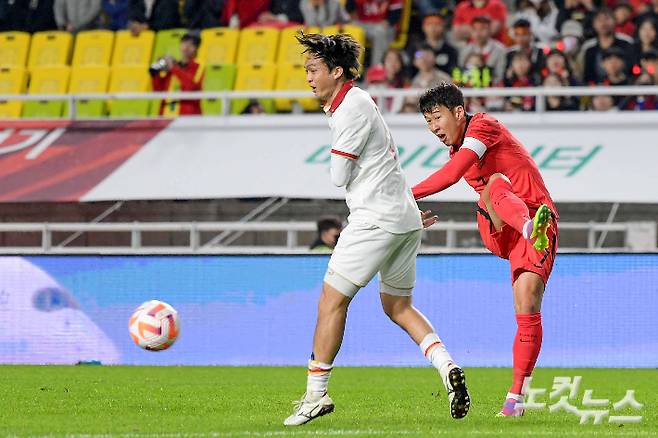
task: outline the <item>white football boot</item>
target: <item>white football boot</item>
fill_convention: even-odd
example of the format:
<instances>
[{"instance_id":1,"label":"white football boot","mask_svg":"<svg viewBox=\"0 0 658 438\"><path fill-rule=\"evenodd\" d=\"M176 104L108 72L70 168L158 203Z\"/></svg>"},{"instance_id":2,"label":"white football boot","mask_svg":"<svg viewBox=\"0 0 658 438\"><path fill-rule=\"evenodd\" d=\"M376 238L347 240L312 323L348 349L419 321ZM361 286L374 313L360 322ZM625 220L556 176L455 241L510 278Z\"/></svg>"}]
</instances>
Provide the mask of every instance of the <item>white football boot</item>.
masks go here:
<instances>
[{"instance_id":1,"label":"white football boot","mask_svg":"<svg viewBox=\"0 0 658 438\"><path fill-rule=\"evenodd\" d=\"M293 414L284 420L284 425L289 426L297 426L302 425L316 418L333 412L334 408L334 404L331 398L326 393L316 401L310 401L306 399L306 394L298 401L293 402L295 406Z\"/></svg>"},{"instance_id":2,"label":"white football boot","mask_svg":"<svg viewBox=\"0 0 658 438\"><path fill-rule=\"evenodd\" d=\"M455 419L460 419L466 416L470 407L470 396L467 388L465 375L462 369L455 365L448 373L443 383L447 391L451 416Z\"/></svg>"}]
</instances>

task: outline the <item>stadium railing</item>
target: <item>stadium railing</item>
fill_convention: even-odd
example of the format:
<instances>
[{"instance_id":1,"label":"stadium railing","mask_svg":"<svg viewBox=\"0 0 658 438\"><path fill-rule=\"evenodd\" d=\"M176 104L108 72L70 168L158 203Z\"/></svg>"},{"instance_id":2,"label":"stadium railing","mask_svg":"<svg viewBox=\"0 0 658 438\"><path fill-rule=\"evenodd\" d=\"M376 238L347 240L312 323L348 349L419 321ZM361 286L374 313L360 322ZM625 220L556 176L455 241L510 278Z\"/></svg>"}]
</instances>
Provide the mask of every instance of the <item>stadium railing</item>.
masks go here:
<instances>
[{"instance_id":1,"label":"stadium railing","mask_svg":"<svg viewBox=\"0 0 658 438\"><path fill-rule=\"evenodd\" d=\"M237 99L280 98L308 98L313 96L310 91L257 91L221 91L175 92L121 93L50 94L0 94L0 102L13 101L63 101L67 102L68 111L59 119L71 120L84 119L76 113L76 102L80 101L101 100L164 99L178 100L199 99L216 99L222 102L222 115L230 115L230 101ZM658 86L576 86L555 88L549 87L497 88L464 88L463 92L465 97L504 98L502 97L532 96L536 98L535 112L542 112L546 111L544 97L555 96L566 96L579 97L603 95L618 96L639 96L658 95ZM374 99L382 99L392 97L418 97L422 89L378 89L367 89ZM146 118L156 118L159 116L149 116ZM102 119L108 119L105 115Z\"/></svg>"},{"instance_id":2,"label":"stadium railing","mask_svg":"<svg viewBox=\"0 0 658 438\"><path fill-rule=\"evenodd\" d=\"M309 252L308 247L299 244L299 233L316 233L316 222L298 221L283 222L149 222L110 223L0 223L0 233L38 233L40 237L38 245L13 247L0 245L0 253L5 254L265 254L269 253L286 254L304 254ZM651 221L610 223L600 222L560 222L560 230L585 233L587 246L575 247L560 246L559 252L656 252L657 223ZM438 223L427 229L426 233L444 233L443 245L428 244L422 247L423 253L440 253L463 252L485 253L485 248L460 245L459 233L477 231L477 224L473 222L457 222L447 221ZM127 233L130 237L130 244L113 246L72 246L72 239L54 240L53 233L75 233L76 237L84 233ZM247 233L284 233L286 245L258 245L246 246L217 244L217 235L224 232ZM186 233L189 237L186 245L151 246L142 244L143 233L171 232ZM624 233L625 247L604 247L601 233L618 232Z\"/></svg>"}]
</instances>

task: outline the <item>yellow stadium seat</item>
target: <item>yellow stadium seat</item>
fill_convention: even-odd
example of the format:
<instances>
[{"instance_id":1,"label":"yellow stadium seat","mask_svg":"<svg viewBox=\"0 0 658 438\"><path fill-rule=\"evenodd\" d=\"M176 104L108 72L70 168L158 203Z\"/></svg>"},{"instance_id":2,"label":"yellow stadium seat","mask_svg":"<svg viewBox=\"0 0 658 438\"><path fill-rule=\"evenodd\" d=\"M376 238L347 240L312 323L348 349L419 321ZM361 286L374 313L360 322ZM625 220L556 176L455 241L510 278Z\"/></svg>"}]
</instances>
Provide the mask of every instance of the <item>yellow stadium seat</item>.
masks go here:
<instances>
[{"instance_id":1,"label":"yellow stadium seat","mask_svg":"<svg viewBox=\"0 0 658 438\"><path fill-rule=\"evenodd\" d=\"M28 92L30 95L41 94L66 94L68 89L70 72L70 67L66 66L60 66L56 67L36 67L30 70L30 80ZM63 114L63 110L67 103L65 100L41 100L37 101L26 101L23 111L23 117L30 118L60 118Z\"/></svg>"},{"instance_id":2,"label":"yellow stadium seat","mask_svg":"<svg viewBox=\"0 0 658 438\"><path fill-rule=\"evenodd\" d=\"M31 35L24 32L2 32L0 35L0 67L25 67L28 55L30 44Z\"/></svg>"},{"instance_id":3,"label":"yellow stadium seat","mask_svg":"<svg viewBox=\"0 0 658 438\"><path fill-rule=\"evenodd\" d=\"M112 67L123 67L140 66L144 68L148 67L153 49L155 35L153 31L147 30L143 31L137 36L132 35L131 31L124 30L116 32L115 45L112 58Z\"/></svg>"},{"instance_id":4,"label":"yellow stadium seat","mask_svg":"<svg viewBox=\"0 0 658 438\"><path fill-rule=\"evenodd\" d=\"M404 0L403 9L400 24L400 28L397 35L395 39L391 44L392 48L402 49L406 46L407 42L411 16L412 10L412 0Z\"/></svg>"},{"instance_id":5,"label":"yellow stadium seat","mask_svg":"<svg viewBox=\"0 0 658 438\"><path fill-rule=\"evenodd\" d=\"M305 68L300 65L279 64L275 90L304 91L311 91L307 82ZM275 103L276 111L291 111L295 102L299 103L301 107L306 111L318 111L320 108L320 104L317 98L308 98L288 99L276 98Z\"/></svg>"},{"instance_id":6,"label":"yellow stadium seat","mask_svg":"<svg viewBox=\"0 0 658 438\"><path fill-rule=\"evenodd\" d=\"M239 30L228 28L210 28L204 29L201 33L201 45L199 49L198 58L201 63L205 65L214 65L235 64L239 35Z\"/></svg>"},{"instance_id":7,"label":"yellow stadium seat","mask_svg":"<svg viewBox=\"0 0 658 438\"><path fill-rule=\"evenodd\" d=\"M0 68L0 94L7 94L11 95L16 94L24 94L26 90L27 80L26 70L22 67L8 68ZM23 105L23 101L0 101L0 118L4 119L9 118L16 118L20 117Z\"/></svg>"},{"instance_id":8,"label":"yellow stadium seat","mask_svg":"<svg viewBox=\"0 0 658 438\"><path fill-rule=\"evenodd\" d=\"M279 29L269 28L246 28L241 31L237 56L237 65L264 65L276 62L280 33Z\"/></svg>"},{"instance_id":9,"label":"yellow stadium seat","mask_svg":"<svg viewBox=\"0 0 658 438\"><path fill-rule=\"evenodd\" d=\"M110 68L106 66L92 66L90 67L73 67L70 80L69 93L74 94L97 93L103 93L107 92L110 74ZM76 117L102 117L105 113L105 102L102 100L76 100Z\"/></svg>"},{"instance_id":10,"label":"yellow stadium seat","mask_svg":"<svg viewBox=\"0 0 658 438\"><path fill-rule=\"evenodd\" d=\"M67 32L55 31L49 31L47 32L38 32L33 34L31 41L31 45L28 64L30 70L36 67L55 67L68 65L69 61L73 38L71 34Z\"/></svg>"},{"instance_id":11,"label":"yellow stadium seat","mask_svg":"<svg viewBox=\"0 0 658 438\"><path fill-rule=\"evenodd\" d=\"M359 26L347 24L337 25L329 26L324 28L322 33L326 35L347 34L351 36L361 45L362 49L359 60L361 64L361 69L363 69L363 65L365 57L366 37L365 30Z\"/></svg>"},{"instance_id":12,"label":"yellow stadium seat","mask_svg":"<svg viewBox=\"0 0 658 438\"><path fill-rule=\"evenodd\" d=\"M297 27L289 27L281 30L280 40L280 44L278 53L277 64L280 65L286 64L291 65L303 65L305 60L305 55L302 53L304 49L299 43L296 38L296 36L301 29L306 33L319 33L321 29L312 27L311 28Z\"/></svg>"},{"instance_id":13,"label":"yellow stadium seat","mask_svg":"<svg viewBox=\"0 0 658 438\"><path fill-rule=\"evenodd\" d=\"M146 92L151 91L151 78L147 70L141 67L115 67L112 71L109 88L109 93L134 92ZM149 112L150 101L146 99L136 99L134 100L113 100L108 103L111 117L123 117L148 116Z\"/></svg>"},{"instance_id":14,"label":"yellow stadium seat","mask_svg":"<svg viewBox=\"0 0 658 438\"><path fill-rule=\"evenodd\" d=\"M276 66L273 64L268 64L264 65L239 65L238 68L235 86L234 90L239 91L273 91L275 82ZM241 114L249 104L249 99L234 99L231 103L231 114ZM274 104L272 99L259 99L266 112L270 113L274 111Z\"/></svg>"},{"instance_id":15,"label":"yellow stadium seat","mask_svg":"<svg viewBox=\"0 0 658 438\"><path fill-rule=\"evenodd\" d=\"M76 36L72 65L80 67L85 66L109 66L114 42L114 32L106 30L93 30L80 32Z\"/></svg>"}]
</instances>

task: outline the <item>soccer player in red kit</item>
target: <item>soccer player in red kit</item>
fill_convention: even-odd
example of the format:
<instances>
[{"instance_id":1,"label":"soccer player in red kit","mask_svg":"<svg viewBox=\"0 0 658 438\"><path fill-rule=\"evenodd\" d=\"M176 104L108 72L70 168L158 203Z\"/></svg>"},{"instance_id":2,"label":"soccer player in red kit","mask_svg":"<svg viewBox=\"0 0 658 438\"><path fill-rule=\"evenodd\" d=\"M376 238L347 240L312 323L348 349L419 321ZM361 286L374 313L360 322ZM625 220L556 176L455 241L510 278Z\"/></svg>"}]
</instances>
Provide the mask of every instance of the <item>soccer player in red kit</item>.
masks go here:
<instances>
[{"instance_id":1,"label":"soccer player in red kit","mask_svg":"<svg viewBox=\"0 0 658 438\"><path fill-rule=\"evenodd\" d=\"M415 199L420 199L445 190L463 178L480 196L477 206L477 223L483 242L492 253L510 261L517 330L513 346L513 382L499 415L504 416L523 416L523 380L530 376L534 368L542 343L541 304L544 290L553 266L558 241L557 212L536 164L523 146L500 121L485 113L469 114L465 113L463 93L453 84L443 83L437 87L426 91L419 100L419 105L430 130L450 149L450 160L437 171L412 189Z\"/></svg>"}]
</instances>

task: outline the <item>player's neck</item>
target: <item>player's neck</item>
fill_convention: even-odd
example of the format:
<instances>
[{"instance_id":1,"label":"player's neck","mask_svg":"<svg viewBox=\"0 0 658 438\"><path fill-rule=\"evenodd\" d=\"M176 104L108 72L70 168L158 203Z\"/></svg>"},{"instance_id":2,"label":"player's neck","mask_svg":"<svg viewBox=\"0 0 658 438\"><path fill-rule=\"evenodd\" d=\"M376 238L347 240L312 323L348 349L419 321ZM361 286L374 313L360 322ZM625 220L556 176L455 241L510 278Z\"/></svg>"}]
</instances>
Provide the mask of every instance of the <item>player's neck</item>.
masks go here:
<instances>
[{"instance_id":1,"label":"player's neck","mask_svg":"<svg viewBox=\"0 0 658 438\"><path fill-rule=\"evenodd\" d=\"M336 97L340 92L344 85L347 81L345 80L339 80L337 84L330 96L327 100L325 106L330 107L333 103Z\"/></svg>"}]
</instances>

